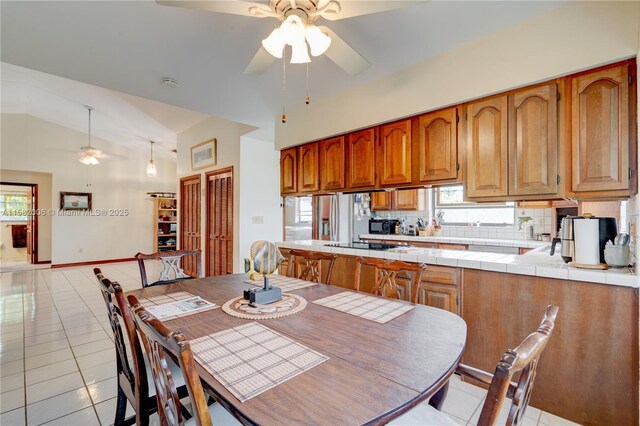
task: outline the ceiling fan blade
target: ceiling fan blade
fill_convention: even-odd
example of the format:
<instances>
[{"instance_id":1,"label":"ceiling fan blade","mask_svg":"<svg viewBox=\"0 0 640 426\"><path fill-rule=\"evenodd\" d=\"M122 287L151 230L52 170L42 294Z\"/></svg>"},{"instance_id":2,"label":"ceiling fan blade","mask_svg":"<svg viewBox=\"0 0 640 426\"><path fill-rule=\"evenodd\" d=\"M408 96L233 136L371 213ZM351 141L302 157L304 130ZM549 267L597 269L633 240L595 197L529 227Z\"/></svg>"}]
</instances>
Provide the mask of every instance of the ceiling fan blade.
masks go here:
<instances>
[{"instance_id":1,"label":"ceiling fan blade","mask_svg":"<svg viewBox=\"0 0 640 426\"><path fill-rule=\"evenodd\" d=\"M371 64L328 27L321 26L319 28L331 38L331 44L324 54L346 72L351 75L356 75L367 69Z\"/></svg>"},{"instance_id":2,"label":"ceiling fan blade","mask_svg":"<svg viewBox=\"0 0 640 426\"><path fill-rule=\"evenodd\" d=\"M186 8L211 12L222 13L237 15L256 17L264 17L267 15L253 14L248 10L252 7L256 7L262 10L268 11L269 7L265 3L250 2L238 0L196 1L184 0L156 0L157 4L165 6L181 7Z\"/></svg>"},{"instance_id":3,"label":"ceiling fan blade","mask_svg":"<svg viewBox=\"0 0 640 426\"><path fill-rule=\"evenodd\" d=\"M339 2L341 11L338 13L326 13L321 16L326 19L332 21L370 14L387 11L428 2L431 0L377 0L369 1L347 0L340 0ZM319 8L329 2L326 0L322 0L318 6Z\"/></svg>"},{"instance_id":4,"label":"ceiling fan blade","mask_svg":"<svg viewBox=\"0 0 640 426\"><path fill-rule=\"evenodd\" d=\"M272 65L276 58L271 55L264 47L260 46L260 47L256 54L248 65L244 71L244 74L262 74Z\"/></svg>"}]
</instances>

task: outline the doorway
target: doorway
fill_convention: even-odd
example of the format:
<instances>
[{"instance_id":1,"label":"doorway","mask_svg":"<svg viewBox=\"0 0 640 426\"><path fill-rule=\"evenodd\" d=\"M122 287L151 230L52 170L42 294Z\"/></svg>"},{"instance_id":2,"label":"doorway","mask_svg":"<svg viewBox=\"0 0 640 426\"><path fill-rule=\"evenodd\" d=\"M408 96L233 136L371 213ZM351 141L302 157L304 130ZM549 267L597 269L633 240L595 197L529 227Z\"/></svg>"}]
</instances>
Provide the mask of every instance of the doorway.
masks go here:
<instances>
[{"instance_id":1,"label":"doorway","mask_svg":"<svg viewBox=\"0 0 640 426\"><path fill-rule=\"evenodd\" d=\"M200 249L201 245L200 231L201 227L201 179L200 175L196 175L181 178L180 183L180 249L190 251ZM197 259L193 256L186 256L183 260L182 266L184 271L191 276L197 276Z\"/></svg>"},{"instance_id":2,"label":"doorway","mask_svg":"<svg viewBox=\"0 0 640 426\"><path fill-rule=\"evenodd\" d=\"M234 189L233 180L233 167L227 168L206 173L206 227L207 231L206 258L206 276L233 274L233 193Z\"/></svg>"},{"instance_id":3,"label":"doorway","mask_svg":"<svg viewBox=\"0 0 640 426\"><path fill-rule=\"evenodd\" d=\"M38 184L32 184L9 182L0 182L0 217L2 240L0 255L2 270L20 268L21 265L38 264Z\"/></svg>"}]
</instances>

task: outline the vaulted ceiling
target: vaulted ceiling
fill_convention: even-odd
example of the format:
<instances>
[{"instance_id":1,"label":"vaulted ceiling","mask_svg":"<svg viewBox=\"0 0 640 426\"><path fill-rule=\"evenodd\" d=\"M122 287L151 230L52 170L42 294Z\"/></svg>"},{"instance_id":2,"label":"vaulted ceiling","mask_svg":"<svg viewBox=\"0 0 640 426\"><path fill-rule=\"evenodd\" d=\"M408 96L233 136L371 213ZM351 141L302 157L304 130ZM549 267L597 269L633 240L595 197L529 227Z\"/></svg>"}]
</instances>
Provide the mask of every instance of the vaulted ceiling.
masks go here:
<instances>
[{"instance_id":1,"label":"vaulted ceiling","mask_svg":"<svg viewBox=\"0 0 640 426\"><path fill-rule=\"evenodd\" d=\"M270 129L281 110L282 69L278 61L264 75L244 75L243 70L256 52L260 41L267 36L277 21L268 18L260 19L161 6L152 1L3 1L1 5L1 61L16 65L259 127ZM349 76L326 57L313 58L309 71L312 101L333 95L427 59L464 42L513 24L558 6L559 2L522 1L514 2L453 1L420 3L401 9L321 24L329 26L373 65L356 77ZM288 66L287 75L287 102L289 110L304 107L304 66ZM162 76L178 80L178 87L174 89L161 85Z\"/></svg>"}]
</instances>

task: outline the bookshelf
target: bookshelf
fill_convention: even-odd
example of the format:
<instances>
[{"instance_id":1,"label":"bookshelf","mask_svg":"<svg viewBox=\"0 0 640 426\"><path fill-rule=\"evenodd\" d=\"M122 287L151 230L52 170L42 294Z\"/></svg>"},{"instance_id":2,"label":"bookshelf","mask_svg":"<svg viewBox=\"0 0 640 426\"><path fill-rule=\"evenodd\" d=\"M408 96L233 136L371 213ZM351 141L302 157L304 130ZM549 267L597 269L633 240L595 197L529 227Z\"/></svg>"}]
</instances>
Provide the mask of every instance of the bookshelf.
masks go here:
<instances>
[{"instance_id":1,"label":"bookshelf","mask_svg":"<svg viewBox=\"0 0 640 426\"><path fill-rule=\"evenodd\" d=\"M177 199L174 197L156 197L154 200L154 252L168 251L177 249Z\"/></svg>"}]
</instances>

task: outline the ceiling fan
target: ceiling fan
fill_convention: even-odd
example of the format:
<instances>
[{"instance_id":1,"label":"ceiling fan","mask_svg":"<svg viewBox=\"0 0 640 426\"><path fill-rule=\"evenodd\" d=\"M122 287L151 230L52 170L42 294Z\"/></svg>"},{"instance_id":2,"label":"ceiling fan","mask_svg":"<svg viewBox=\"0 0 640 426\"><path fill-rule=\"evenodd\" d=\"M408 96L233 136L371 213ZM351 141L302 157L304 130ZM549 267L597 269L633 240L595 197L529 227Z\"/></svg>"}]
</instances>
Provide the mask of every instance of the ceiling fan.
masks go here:
<instances>
[{"instance_id":1,"label":"ceiling fan","mask_svg":"<svg viewBox=\"0 0 640 426\"><path fill-rule=\"evenodd\" d=\"M203 1L177 0L155 0L160 5L181 7L205 11L261 18L275 18L283 23L274 29L269 36L262 41L262 45L245 70L244 74L263 74L277 58L282 58L285 46L290 45L292 50L291 63L309 63L308 47L310 47L312 57L324 54L350 75L356 75L368 68L371 64L328 27L315 25L316 21L321 18L332 21L395 9L429 0L374 0L370 1L354 0L270 0L264 3L236 0Z\"/></svg>"}]
</instances>

